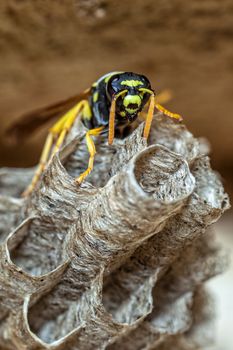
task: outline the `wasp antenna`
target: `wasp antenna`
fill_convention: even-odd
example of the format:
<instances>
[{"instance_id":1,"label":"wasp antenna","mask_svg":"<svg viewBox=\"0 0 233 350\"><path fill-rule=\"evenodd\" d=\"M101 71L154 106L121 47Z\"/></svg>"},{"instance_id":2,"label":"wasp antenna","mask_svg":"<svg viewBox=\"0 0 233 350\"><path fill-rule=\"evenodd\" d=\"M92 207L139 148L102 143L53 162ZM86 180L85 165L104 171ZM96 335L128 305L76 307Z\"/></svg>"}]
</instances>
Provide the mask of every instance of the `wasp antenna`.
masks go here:
<instances>
[{"instance_id":1,"label":"wasp antenna","mask_svg":"<svg viewBox=\"0 0 233 350\"><path fill-rule=\"evenodd\" d=\"M139 88L138 91L147 93L151 95L155 95L154 91L150 89L144 88Z\"/></svg>"},{"instance_id":2,"label":"wasp antenna","mask_svg":"<svg viewBox=\"0 0 233 350\"><path fill-rule=\"evenodd\" d=\"M115 113L116 103L116 99L115 96L112 100L111 104L109 120L109 127L108 142L110 146L113 142L115 130Z\"/></svg>"},{"instance_id":3,"label":"wasp antenna","mask_svg":"<svg viewBox=\"0 0 233 350\"><path fill-rule=\"evenodd\" d=\"M126 89L121 91L120 92L113 96L110 109L109 122L109 127L108 142L110 146L113 143L115 131L115 120L116 106L116 102L118 98L128 92L127 91Z\"/></svg>"},{"instance_id":4,"label":"wasp antenna","mask_svg":"<svg viewBox=\"0 0 233 350\"><path fill-rule=\"evenodd\" d=\"M150 103L146 119L143 135L143 137L147 139L149 135L152 121L154 113L155 105L155 95L153 91L151 91ZM147 90L146 88L145 90Z\"/></svg>"}]
</instances>

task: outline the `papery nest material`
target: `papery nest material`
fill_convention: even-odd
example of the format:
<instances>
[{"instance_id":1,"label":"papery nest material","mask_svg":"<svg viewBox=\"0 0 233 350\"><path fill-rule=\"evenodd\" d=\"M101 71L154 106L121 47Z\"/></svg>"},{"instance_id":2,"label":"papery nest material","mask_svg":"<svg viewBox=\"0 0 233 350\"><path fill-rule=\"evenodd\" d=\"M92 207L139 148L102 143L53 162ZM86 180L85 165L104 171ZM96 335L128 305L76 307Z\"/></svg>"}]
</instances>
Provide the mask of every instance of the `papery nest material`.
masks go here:
<instances>
[{"instance_id":1,"label":"papery nest material","mask_svg":"<svg viewBox=\"0 0 233 350\"><path fill-rule=\"evenodd\" d=\"M98 150L94 170L81 188L73 181L85 168L88 156L83 138L85 130L80 121L75 124L65 146L53 159L44 173L40 184L29 199L18 198L32 176L34 169L0 169L0 183L2 194L0 201L1 210L0 233L1 248L0 295L0 345L2 349L19 349L36 350L41 349L78 350L97 349L120 350L159 349L202 349L214 335L203 337L200 330L207 330L212 320L212 308L208 303L209 299L204 288L204 281L223 271L227 263L226 256L213 241L212 234L205 231L230 207L228 197L224 192L219 175L211 170L208 156L201 151L207 149L181 125L158 114L154 119L149 146L141 136L143 125L139 126L127 139L115 141L114 146L108 147L106 138L96 140Z\"/></svg>"}]
</instances>

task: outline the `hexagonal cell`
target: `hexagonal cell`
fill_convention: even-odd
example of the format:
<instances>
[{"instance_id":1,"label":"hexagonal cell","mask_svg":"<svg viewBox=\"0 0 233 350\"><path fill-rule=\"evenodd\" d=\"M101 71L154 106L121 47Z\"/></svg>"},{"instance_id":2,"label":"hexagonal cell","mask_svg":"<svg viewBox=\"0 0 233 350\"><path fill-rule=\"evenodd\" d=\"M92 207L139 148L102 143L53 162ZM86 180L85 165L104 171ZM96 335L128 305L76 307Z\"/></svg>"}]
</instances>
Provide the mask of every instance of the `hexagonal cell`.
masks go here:
<instances>
[{"instance_id":1,"label":"hexagonal cell","mask_svg":"<svg viewBox=\"0 0 233 350\"><path fill-rule=\"evenodd\" d=\"M64 262L63 251L63 247L65 232L60 232L50 223L45 223L38 219L34 218L27 221L14 232L9 238L6 245L9 247L10 258L14 264L32 276L42 276L54 270Z\"/></svg>"},{"instance_id":2,"label":"hexagonal cell","mask_svg":"<svg viewBox=\"0 0 233 350\"><path fill-rule=\"evenodd\" d=\"M2 243L6 238L12 230L14 228L18 225L18 221L20 220L20 214L23 203L23 199L18 199L11 197L4 196L0 195L0 243Z\"/></svg>"},{"instance_id":3,"label":"hexagonal cell","mask_svg":"<svg viewBox=\"0 0 233 350\"><path fill-rule=\"evenodd\" d=\"M32 333L42 341L47 344L51 344L58 341L67 336L76 329L77 329L83 325L77 321L75 303L71 303L68 307L66 303L58 305L57 301L51 299L50 295L47 300L42 298L39 302L30 309L28 315L28 324Z\"/></svg>"},{"instance_id":4,"label":"hexagonal cell","mask_svg":"<svg viewBox=\"0 0 233 350\"><path fill-rule=\"evenodd\" d=\"M93 311L99 304L99 298L101 286L101 279L90 283L89 288L85 288L84 283L79 279L80 277L75 269L69 268L60 281L50 292L44 295L38 300L38 295L33 296L31 300L28 301L27 316L28 327L33 334L45 343L50 344L61 341L65 337L69 336L72 332L78 332L91 320L93 313L97 314L100 312ZM37 299L36 303L33 299Z\"/></svg>"},{"instance_id":5,"label":"hexagonal cell","mask_svg":"<svg viewBox=\"0 0 233 350\"><path fill-rule=\"evenodd\" d=\"M134 171L136 179L146 193L148 193L153 196L155 200L162 201L168 204L174 202L181 201L188 197L192 193L195 184L195 180L190 171L187 163L182 157L163 146L159 145L155 145L148 148L137 156L135 162L135 167Z\"/></svg>"},{"instance_id":6,"label":"hexagonal cell","mask_svg":"<svg viewBox=\"0 0 233 350\"><path fill-rule=\"evenodd\" d=\"M151 312L153 305L152 291L157 278L155 270L151 265L151 261L147 266L146 262L147 258L143 263L143 258L138 252L140 251L140 247L131 257L126 260L122 266L117 269L112 273L104 278L103 291L103 304L105 308L112 316L115 321L121 323L131 325L138 321L141 318L143 318Z\"/></svg>"}]
</instances>

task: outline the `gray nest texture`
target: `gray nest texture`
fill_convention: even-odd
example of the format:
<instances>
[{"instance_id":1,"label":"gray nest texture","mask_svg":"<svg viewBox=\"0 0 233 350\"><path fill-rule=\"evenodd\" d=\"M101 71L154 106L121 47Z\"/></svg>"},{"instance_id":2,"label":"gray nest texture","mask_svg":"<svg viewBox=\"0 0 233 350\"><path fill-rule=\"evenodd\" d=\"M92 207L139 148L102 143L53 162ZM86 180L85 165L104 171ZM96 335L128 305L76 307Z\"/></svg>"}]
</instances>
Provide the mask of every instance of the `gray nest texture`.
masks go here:
<instances>
[{"instance_id":1,"label":"gray nest texture","mask_svg":"<svg viewBox=\"0 0 233 350\"><path fill-rule=\"evenodd\" d=\"M105 135L96 139L98 151L93 172L81 186L75 185L74 178L86 168L88 157L84 139L85 127L77 120L62 150L53 159L44 173L36 190L30 198L20 198L20 194L31 179L34 169L12 169L4 168L0 170L0 265L0 350L89 350L93 349L122 350L183 350L204 349L213 337L212 319L213 315L211 300L203 287L206 280L224 270L227 260L225 255L214 242L212 233L206 229L218 219L229 206L228 198L223 189L219 175L211 169L206 147L191 135L184 126L158 114L154 120L148 145L142 137L143 124L139 126L129 137L123 140L115 139L113 146L108 146Z\"/></svg>"}]
</instances>

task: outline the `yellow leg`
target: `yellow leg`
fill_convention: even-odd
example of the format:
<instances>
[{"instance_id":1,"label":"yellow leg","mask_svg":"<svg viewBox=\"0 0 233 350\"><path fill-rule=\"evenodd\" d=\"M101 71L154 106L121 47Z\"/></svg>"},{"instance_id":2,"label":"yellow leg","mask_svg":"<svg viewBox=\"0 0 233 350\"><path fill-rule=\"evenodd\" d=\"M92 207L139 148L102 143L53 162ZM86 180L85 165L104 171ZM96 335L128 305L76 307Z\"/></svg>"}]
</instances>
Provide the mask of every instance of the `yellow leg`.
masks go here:
<instances>
[{"instance_id":1,"label":"yellow leg","mask_svg":"<svg viewBox=\"0 0 233 350\"><path fill-rule=\"evenodd\" d=\"M60 149L63 143L66 136L70 130L77 117L81 111L82 110L89 110L89 105L88 101L84 100L83 100L66 113L62 119L59 125L59 122L53 126L50 130L53 133L57 135L58 129L60 133L56 143L53 150L51 158L53 157L56 152Z\"/></svg>"},{"instance_id":2,"label":"yellow leg","mask_svg":"<svg viewBox=\"0 0 233 350\"><path fill-rule=\"evenodd\" d=\"M44 170L48 160L49 156L53 143L53 139L54 137L52 133L49 133L46 140L41 156L37 169L30 184L27 188L22 194L22 196L28 196L34 189L41 175Z\"/></svg>"},{"instance_id":3,"label":"yellow leg","mask_svg":"<svg viewBox=\"0 0 233 350\"><path fill-rule=\"evenodd\" d=\"M79 184L81 184L83 181L89 174L92 170L94 165L94 157L96 153L96 150L94 142L91 137L92 136L98 136L104 128L103 126L98 128L89 130L86 134L86 141L88 149L90 155L89 160L88 167L85 172L82 173L75 181Z\"/></svg>"},{"instance_id":4,"label":"yellow leg","mask_svg":"<svg viewBox=\"0 0 233 350\"><path fill-rule=\"evenodd\" d=\"M171 112L170 111L166 109L162 106L160 104L156 103L155 106L155 108L161 112L165 115L171 118L177 119L177 120L181 121L184 119L181 116L181 115Z\"/></svg>"},{"instance_id":5,"label":"yellow leg","mask_svg":"<svg viewBox=\"0 0 233 350\"><path fill-rule=\"evenodd\" d=\"M76 105L57 121L52 128L51 128L46 140L37 169L31 182L27 189L23 192L22 196L28 196L34 189L40 178L40 177L44 170L48 162L49 158L51 158L60 148L68 131L69 131L73 124L80 111L85 107L89 101L83 100ZM57 140L53 150L51 155L51 151L53 147L55 139Z\"/></svg>"},{"instance_id":6,"label":"yellow leg","mask_svg":"<svg viewBox=\"0 0 233 350\"><path fill-rule=\"evenodd\" d=\"M163 104L169 102L172 98L172 93L169 89L165 89L167 90L164 90L160 93L155 96L155 102L158 106L158 104ZM140 120L145 120L147 116L147 111L149 107L150 100L149 100L144 107L144 108L141 112L139 116Z\"/></svg>"}]
</instances>

